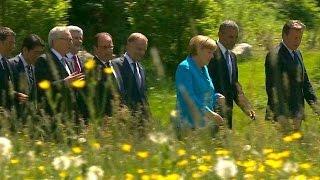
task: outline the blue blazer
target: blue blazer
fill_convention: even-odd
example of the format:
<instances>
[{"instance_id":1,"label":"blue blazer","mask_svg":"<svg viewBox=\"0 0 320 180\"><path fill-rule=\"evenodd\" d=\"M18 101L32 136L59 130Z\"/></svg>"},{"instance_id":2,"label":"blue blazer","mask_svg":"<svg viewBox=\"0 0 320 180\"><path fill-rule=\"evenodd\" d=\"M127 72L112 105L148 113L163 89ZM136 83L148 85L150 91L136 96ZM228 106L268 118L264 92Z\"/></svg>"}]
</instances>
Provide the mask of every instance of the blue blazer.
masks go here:
<instances>
[{"instance_id":1,"label":"blue blazer","mask_svg":"<svg viewBox=\"0 0 320 180\"><path fill-rule=\"evenodd\" d=\"M177 108L180 114L181 121L188 122L191 127L200 126L204 126L205 122L203 118L204 114L209 111L212 111L216 102L216 95L215 90L208 72L207 66L199 68L194 61L190 55L185 60L181 62L178 66L175 77L176 78L177 100Z\"/></svg>"}]
</instances>

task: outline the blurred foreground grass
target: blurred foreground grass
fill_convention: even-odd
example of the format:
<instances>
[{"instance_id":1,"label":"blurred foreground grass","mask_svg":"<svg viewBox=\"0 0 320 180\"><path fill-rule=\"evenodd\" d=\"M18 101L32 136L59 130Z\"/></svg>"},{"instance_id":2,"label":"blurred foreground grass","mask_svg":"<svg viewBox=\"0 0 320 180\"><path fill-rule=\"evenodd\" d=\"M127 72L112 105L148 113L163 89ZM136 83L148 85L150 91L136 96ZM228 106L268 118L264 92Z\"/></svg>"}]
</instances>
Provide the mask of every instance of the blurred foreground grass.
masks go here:
<instances>
[{"instance_id":1,"label":"blurred foreground grass","mask_svg":"<svg viewBox=\"0 0 320 180\"><path fill-rule=\"evenodd\" d=\"M27 132L22 130L15 134L11 134L7 131L2 130L0 135L9 139L11 143L0 137L0 179L128 179L216 179L220 178L253 179L320 179L320 161L319 118L312 114L309 107L307 107L308 117L302 127L302 132L286 135L278 131L276 125L269 122L264 122L264 115L266 100L264 85L264 56L256 56L256 59L239 63L240 81L247 96L257 111L258 121L251 122L238 108L234 108L234 121L235 125L233 131L222 129L213 140L209 134L209 128L204 128L188 132L188 136L181 142L176 139L169 120L171 110L175 108L175 95L174 84L172 80L156 79L154 75L149 76L149 100L152 113L155 119L146 138L136 138L129 127L124 126L123 121L134 121L123 112L117 113L114 118L108 119L107 125L91 124L79 135L69 134L65 132L71 127L61 127L61 133L65 135L66 141L56 141L49 139L33 139ZM304 53L305 65L315 89L319 93L319 53L315 52ZM1 123L8 117L2 115Z\"/></svg>"}]
</instances>

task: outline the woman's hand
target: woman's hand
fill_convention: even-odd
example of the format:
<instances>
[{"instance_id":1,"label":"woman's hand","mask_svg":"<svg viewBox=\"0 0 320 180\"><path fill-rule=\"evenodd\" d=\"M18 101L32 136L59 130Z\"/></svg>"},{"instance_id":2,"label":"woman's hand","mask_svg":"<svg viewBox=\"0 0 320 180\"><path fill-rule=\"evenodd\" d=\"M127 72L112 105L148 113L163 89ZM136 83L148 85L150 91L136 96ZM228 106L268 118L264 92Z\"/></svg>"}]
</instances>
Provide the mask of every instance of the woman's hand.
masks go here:
<instances>
[{"instance_id":1,"label":"woman's hand","mask_svg":"<svg viewBox=\"0 0 320 180\"><path fill-rule=\"evenodd\" d=\"M214 120L215 121L217 125L223 125L224 120L223 119L218 113L211 111L210 113L210 111L205 114L206 119L210 120Z\"/></svg>"}]
</instances>

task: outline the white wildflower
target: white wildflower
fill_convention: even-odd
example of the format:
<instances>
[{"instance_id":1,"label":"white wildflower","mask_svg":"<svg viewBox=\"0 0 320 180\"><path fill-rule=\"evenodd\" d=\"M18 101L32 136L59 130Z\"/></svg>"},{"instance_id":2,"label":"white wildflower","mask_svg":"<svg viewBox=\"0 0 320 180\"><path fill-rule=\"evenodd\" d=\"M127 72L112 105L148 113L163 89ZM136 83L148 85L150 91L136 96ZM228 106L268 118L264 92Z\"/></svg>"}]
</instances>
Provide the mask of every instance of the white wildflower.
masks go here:
<instances>
[{"instance_id":1,"label":"white wildflower","mask_svg":"<svg viewBox=\"0 0 320 180\"><path fill-rule=\"evenodd\" d=\"M217 163L215 167L215 171L218 176L223 179L228 179L232 177L235 177L237 173L238 172L237 167L234 161L233 160L220 157L219 156Z\"/></svg>"},{"instance_id":2,"label":"white wildflower","mask_svg":"<svg viewBox=\"0 0 320 180\"><path fill-rule=\"evenodd\" d=\"M97 180L102 179L103 175L104 175L104 171L98 166L91 166L88 170L86 179L89 180Z\"/></svg>"},{"instance_id":3,"label":"white wildflower","mask_svg":"<svg viewBox=\"0 0 320 180\"><path fill-rule=\"evenodd\" d=\"M286 162L283 166L283 171L287 172L288 173L294 173L298 171L298 167L299 167L297 163L291 162Z\"/></svg>"},{"instance_id":4,"label":"white wildflower","mask_svg":"<svg viewBox=\"0 0 320 180\"><path fill-rule=\"evenodd\" d=\"M163 144L168 142L168 136L167 136L163 133L159 132L157 133L151 133L148 135L150 140L155 143L159 144Z\"/></svg>"},{"instance_id":5,"label":"white wildflower","mask_svg":"<svg viewBox=\"0 0 320 180\"><path fill-rule=\"evenodd\" d=\"M252 145L245 145L243 148L244 151L250 151L252 147L250 146Z\"/></svg>"},{"instance_id":6,"label":"white wildflower","mask_svg":"<svg viewBox=\"0 0 320 180\"><path fill-rule=\"evenodd\" d=\"M69 156L63 155L64 156L55 157L52 163L52 164L54 167L54 169L59 170L67 170L71 165L71 158Z\"/></svg>"},{"instance_id":7,"label":"white wildflower","mask_svg":"<svg viewBox=\"0 0 320 180\"><path fill-rule=\"evenodd\" d=\"M86 163L86 161L81 158L83 157L79 156L76 156L71 158L72 159L72 163L74 167L78 167Z\"/></svg>"},{"instance_id":8,"label":"white wildflower","mask_svg":"<svg viewBox=\"0 0 320 180\"><path fill-rule=\"evenodd\" d=\"M10 140L5 137L0 137L0 158L4 157L6 158L10 158L12 148L12 144Z\"/></svg>"},{"instance_id":9,"label":"white wildflower","mask_svg":"<svg viewBox=\"0 0 320 180\"><path fill-rule=\"evenodd\" d=\"M77 142L84 143L87 141L85 138L81 137L77 140L79 141Z\"/></svg>"},{"instance_id":10,"label":"white wildflower","mask_svg":"<svg viewBox=\"0 0 320 180\"><path fill-rule=\"evenodd\" d=\"M30 161L34 161L35 159L35 151L29 151L28 150L27 155Z\"/></svg>"}]
</instances>

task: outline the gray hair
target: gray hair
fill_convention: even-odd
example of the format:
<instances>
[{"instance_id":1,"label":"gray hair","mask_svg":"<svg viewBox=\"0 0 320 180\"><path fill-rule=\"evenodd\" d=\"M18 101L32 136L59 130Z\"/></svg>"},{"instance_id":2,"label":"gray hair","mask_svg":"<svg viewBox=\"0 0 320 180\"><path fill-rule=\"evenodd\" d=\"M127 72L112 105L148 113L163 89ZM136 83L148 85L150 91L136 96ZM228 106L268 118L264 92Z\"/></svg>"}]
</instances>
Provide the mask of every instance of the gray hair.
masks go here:
<instances>
[{"instance_id":1,"label":"gray hair","mask_svg":"<svg viewBox=\"0 0 320 180\"><path fill-rule=\"evenodd\" d=\"M54 28L50 30L48 37L48 41L49 47L52 47L52 41L57 39L61 38L61 34L64 32L69 32L68 28L65 26L58 26L54 27Z\"/></svg>"},{"instance_id":2,"label":"gray hair","mask_svg":"<svg viewBox=\"0 0 320 180\"><path fill-rule=\"evenodd\" d=\"M83 31L80 27L71 25L69 26L67 26L67 27L70 32L73 31L79 32L82 36L83 35Z\"/></svg>"},{"instance_id":3,"label":"gray hair","mask_svg":"<svg viewBox=\"0 0 320 180\"><path fill-rule=\"evenodd\" d=\"M239 31L239 28L235 21L229 20L225 20L221 25L220 23L219 32L223 32L225 30L229 28L235 29L235 30Z\"/></svg>"}]
</instances>

